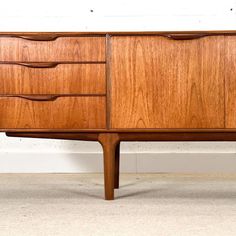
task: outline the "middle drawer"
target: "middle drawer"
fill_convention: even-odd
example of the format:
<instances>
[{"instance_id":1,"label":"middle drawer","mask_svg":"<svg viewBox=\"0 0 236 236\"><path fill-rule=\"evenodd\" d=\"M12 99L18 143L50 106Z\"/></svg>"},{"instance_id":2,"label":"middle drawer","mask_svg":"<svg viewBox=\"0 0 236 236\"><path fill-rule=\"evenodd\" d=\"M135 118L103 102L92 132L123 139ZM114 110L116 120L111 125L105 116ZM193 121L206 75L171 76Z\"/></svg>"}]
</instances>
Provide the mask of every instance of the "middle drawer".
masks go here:
<instances>
[{"instance_id":1,"label":"middle drawer","mask_svg":"<svg viewBox=\"0 0 236 236\"><path fill-rule=\"evenodd\" d=\"M83 94L106 94L105 68L105 64L75 64L45 63L10 63L8 64L0 64L0 94L4 95L13 94Z\"/></svg>"}]
</instances>

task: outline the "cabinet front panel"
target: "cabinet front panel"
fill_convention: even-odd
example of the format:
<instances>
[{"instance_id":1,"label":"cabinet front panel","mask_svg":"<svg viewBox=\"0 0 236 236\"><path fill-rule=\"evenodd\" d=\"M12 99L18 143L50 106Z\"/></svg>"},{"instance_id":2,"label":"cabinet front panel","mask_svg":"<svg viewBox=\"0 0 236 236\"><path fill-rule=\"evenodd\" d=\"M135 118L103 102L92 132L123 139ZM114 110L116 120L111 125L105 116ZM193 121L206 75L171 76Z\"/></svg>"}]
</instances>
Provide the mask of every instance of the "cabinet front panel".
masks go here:
<instances>
[{"instance_id":1,"label":"cabinet front panel","mask_svg":"<svg viewBox=\"0 0 236 236\"><path fill-rule=\"evenodd\" d=\"M106 124L106 120L105 116L106 110L106 101L105 97L59 97L53 101L34 101L19 97L0 97L0 129L98 129L105 128Z\"/></svg>"},{"instance_id":2,"label":"cabinet front panel","mask_svg":"<svg viewBox=\"0 0 236 236\"><path fill-rule=\"evenodd\" d=\"M111 87L111 128L224 128L224 36L212 36L189 40L174 40L159 36L115 36L111 38L111 67L110 71Z\"/></svg>"},{"instance_id":3,"label":"cabinet front panel","mask_svg":"<svg viewBox=\"0 0 236 236\"><path fill-rule=\"evenodd\" d=\"M105 61L105 37L60 37L52 41L45 41L29 40L20 38L12 37L0 37L0 61L29 61L40 62L63 61L101 61Z\"/></svg>"},{"instance_id":4,"label":"cabinet front panel","mask_svg":"<svg viewBox=\"0 0 236 236\"><path fill-rule=\"evenodd\" d=\"M105 71L105 64L59 64L53 68L32 68L25 66L13 64L0 64L0 94L106 94Z\"/></svg>"}]
</instances>

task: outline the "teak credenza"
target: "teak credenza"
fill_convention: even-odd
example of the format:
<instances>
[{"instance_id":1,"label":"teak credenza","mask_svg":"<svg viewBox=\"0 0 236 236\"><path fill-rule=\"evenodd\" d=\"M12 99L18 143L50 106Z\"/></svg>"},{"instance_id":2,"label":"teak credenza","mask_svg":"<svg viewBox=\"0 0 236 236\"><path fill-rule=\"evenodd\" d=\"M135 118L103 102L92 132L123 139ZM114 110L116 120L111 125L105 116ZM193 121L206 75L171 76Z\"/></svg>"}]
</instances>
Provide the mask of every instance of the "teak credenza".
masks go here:
<instances>
[{"instance_id":1,"label":"teak credenza","mask_svg":"<svg viewBox=\"0 0 236 236\"><path fill-rule=\"evenodd\" d=\"M121 141L236 141L236 31L203 31L201 32L115 32L47 33L0 33L0 131L12 137L25 137L99 141L103 148L104 156L105 199L110 200L114 199L114 188L119 188L119 147Z\"/></svg>"}]
</instances>

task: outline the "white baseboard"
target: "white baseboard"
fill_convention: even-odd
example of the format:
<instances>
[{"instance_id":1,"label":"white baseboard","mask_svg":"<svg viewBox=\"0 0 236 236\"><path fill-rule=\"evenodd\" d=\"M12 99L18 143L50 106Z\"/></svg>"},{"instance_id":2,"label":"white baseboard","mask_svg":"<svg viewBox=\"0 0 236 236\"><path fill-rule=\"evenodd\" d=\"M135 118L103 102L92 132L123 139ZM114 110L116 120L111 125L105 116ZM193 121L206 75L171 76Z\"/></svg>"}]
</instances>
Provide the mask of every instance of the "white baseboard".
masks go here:
<instances>
[{"instance_id":1,"label":"white baseboard","mask_svg":"<svg viewBox=\"0 0 236 236\"><path fill-rule=\"evenodd\" d=\"M236 173L236 154L232 153L156 153L121 153L121 172L137 173L152 172L188 172L203 173L207 172L218 173ZM0 173L80 173L103 172L103 162L101 153L26 153L8 152L6 153L0 153Z\"/></svg>"}]
</instances>

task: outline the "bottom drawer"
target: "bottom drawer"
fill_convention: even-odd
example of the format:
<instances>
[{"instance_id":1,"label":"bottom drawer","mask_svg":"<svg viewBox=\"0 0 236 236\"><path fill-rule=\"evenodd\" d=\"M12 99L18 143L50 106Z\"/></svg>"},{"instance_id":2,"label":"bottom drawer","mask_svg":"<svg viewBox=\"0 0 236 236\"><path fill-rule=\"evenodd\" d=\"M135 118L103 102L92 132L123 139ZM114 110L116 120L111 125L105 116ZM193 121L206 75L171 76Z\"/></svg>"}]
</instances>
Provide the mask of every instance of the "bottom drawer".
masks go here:
<instances>
[{"instance_id":1,"label":"bottom drawer","mask_svg":"<svg viewBox=\"0 0 236 236\"><path fill-rule=\"evenodd\" d=\"M0 97L0 129L100 129L105 128L106 124L106 108L105 97L90 97L68 96L20 96L16 97Z\"/></svg>"}]
</instances>

